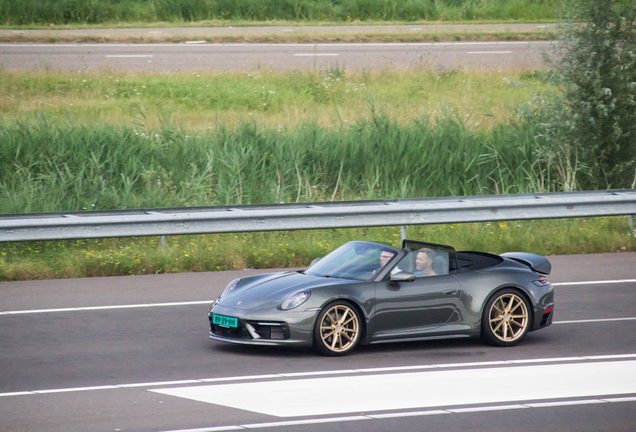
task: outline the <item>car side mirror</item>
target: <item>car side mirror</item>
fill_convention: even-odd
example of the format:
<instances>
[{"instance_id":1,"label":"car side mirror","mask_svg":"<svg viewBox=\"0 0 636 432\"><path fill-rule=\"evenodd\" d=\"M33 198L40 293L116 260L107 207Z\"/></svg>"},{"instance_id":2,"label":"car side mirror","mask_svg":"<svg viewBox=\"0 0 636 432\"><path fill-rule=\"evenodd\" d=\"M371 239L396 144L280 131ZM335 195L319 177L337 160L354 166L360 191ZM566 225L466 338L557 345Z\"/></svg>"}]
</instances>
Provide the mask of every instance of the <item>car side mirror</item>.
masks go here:
<instances>
[{"instance_id":1,"label":"car side mirror","mask_svg":"<svg viewBox=\"0 0 636 432\"><path fill-rule=\"evenodd\" d=\"M321 260L321 258L317 258L312 261L311 262L309 266L310 267L311 267Z\"/></svg>"},{"instance_id":2,"label":"car side mirror","mask_svg":"<svg viewBox=\"0 0 636 432\"><path fill-rule=\"evenodd\" d=\"M391 276L390 282L410 282L415 281L416 277L413 273L405 272L400 272Z\"/></svg>"}]
</instances>

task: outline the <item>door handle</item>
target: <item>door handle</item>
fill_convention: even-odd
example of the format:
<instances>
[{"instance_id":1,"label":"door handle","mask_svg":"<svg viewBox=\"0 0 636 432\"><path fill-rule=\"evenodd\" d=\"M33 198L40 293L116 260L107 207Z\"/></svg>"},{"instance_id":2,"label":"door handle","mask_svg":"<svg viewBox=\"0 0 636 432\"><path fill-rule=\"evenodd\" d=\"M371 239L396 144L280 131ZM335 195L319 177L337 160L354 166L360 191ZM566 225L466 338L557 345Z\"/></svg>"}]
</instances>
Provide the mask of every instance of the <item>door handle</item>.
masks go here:
<instances>
[{"instance_id":1,"label":"door handle","mask_svg":"<svg viewBox=\"0 0 636 432\"><path fill-rule=\"evenodd\" d=\"M452 289L454 290L447 290L443 291L444 294L449 295L454 295L456 294L458 290L456 289Z\"/></svg>"}]
</instances>

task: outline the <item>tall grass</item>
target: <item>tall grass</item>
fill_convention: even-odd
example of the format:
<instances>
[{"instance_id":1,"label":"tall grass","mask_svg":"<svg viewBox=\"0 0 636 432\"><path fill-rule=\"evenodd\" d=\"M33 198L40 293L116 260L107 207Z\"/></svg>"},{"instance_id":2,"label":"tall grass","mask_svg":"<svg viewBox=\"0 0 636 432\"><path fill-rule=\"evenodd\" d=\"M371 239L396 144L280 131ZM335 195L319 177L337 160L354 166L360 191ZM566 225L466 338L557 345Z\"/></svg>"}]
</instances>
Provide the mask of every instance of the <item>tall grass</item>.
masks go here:
<instances>
[{"instance_id":1,"label":"tall grass","mask_svg":"<svg viewBox=\"0 0 636 432\"><path fill-rule=\"evenodd\" d=\"M159 21L180 22L220 19L227 20L242 20L343 21L360 20L409 21L422 20L445 21L484 20L554 20L562 5L563 0L338 0L125 0L0 0L0 23L6 25L127 22L155 22Z\"/></svg>"},{"instance_id":2,"label":"tall grass","mask_svg":"<svg viewBox=\"0 0 636 432\"><path fill-rule=\"evenodd\" d=\"M489 130L465 125L465 116L447 107L433 119L424 116L404 125L385 114L371 102L369 119L361 117L349 126L323 127L310 120L288 129L265 128L254 122L243 122L234 130L219 126L197 135L171 124L168 118L158 129L146 127L142 111L136 125L115 126L100 122L77 126L70 117L66 122L51 122L43 115L32 121L12 121L0 125L0 207L5 213L265 203L307 201L515 193L562 189L557 179L548 180L545 172L551 168L535 163L537 119L517 115L513 124L502 124Z\"/></svg>"}]
</instances>

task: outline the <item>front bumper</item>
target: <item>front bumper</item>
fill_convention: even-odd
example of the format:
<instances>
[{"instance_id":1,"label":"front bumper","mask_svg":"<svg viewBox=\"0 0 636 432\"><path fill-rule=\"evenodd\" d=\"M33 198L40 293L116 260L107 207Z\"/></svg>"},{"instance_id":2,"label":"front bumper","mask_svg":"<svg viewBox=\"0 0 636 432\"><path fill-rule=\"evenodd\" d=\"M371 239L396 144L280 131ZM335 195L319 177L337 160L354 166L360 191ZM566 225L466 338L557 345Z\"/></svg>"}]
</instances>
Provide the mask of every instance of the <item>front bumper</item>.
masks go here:
<instances>
[{"instance_id":1,"label":"front bumper","mask_svg":"<svg viewBox=\"0 0 636 432\"><path fill-rule=\"evenodd\" d=\"M230 343L250 345L285 346L312 347L313 343L313 328L318 311L278 311L267 313L225 307L217 304L212 307L208 313L210 325L209 339ZM239 325L235 328L225 326L221 326L212 322L213 314L236 318Z\"/></svg>"}]
</instances>

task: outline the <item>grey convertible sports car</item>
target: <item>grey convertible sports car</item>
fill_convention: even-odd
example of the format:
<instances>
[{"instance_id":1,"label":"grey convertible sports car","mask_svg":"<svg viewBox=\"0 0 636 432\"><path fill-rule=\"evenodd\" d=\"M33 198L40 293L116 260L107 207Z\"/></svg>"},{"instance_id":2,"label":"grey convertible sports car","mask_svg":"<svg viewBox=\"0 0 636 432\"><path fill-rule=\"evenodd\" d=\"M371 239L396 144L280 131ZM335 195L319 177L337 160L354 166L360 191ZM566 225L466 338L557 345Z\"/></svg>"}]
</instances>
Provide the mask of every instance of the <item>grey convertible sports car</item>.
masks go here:
<instances>
[{"instance_id":1,"label":"grey convertible sports car","mask_svg":"<svg viewBox=\"0 0 636 432\"><path fill-rule=\"evenodd\" d=\"M546 258L531 253L513 252L500 255L470 251L457 252L450 246L404 240L401 249L371 242L355 241L347 243L321 259L315 259L307 270L249 276L231 282L209 309L210 338L219 341L243 344L314 347L323 355L338 356L351 352L357 345L454 337L481 337L485 342L498 346L511 346L520 342L527 333L552 324L554 304L553 288L545 276L551 272L551 265Z\"/></svg>"}]
</instances>

